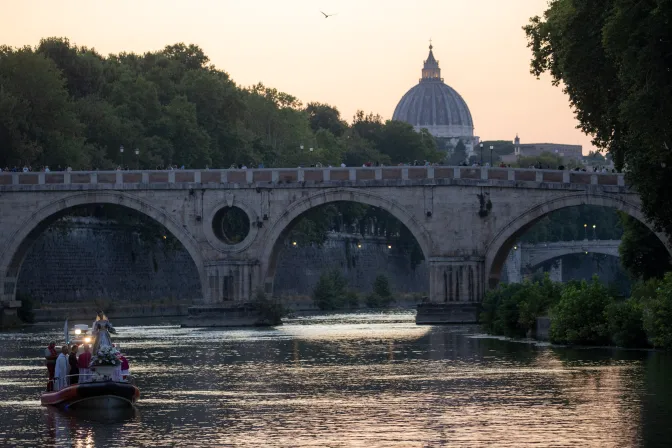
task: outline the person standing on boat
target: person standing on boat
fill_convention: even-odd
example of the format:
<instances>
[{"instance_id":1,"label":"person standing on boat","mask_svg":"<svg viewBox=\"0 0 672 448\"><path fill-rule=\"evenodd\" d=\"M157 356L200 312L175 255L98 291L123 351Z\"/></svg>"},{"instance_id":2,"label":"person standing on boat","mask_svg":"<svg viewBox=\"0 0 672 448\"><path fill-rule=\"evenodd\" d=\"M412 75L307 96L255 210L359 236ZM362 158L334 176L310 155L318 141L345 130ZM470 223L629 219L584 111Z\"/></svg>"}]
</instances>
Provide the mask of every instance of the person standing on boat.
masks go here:
<instances>
[{"instance_id":1,"label":"person standing on boat","mask_svg":"<svg viewBox=\"0 0 672 448\"><path fill-rule=\"evenodd\" d=\"M77 384L79 379L79 369L77 356L78 346L74 344L71 349L69 357L70 373L70 384Z\"/></svg>"},{"instance_id":2,"label":"person standing on boat","mask_svg":"<svg viewBox=\"0 0 672 448\"><path fill-rule=\"evenodd\" d=\"M91 373L91 371L89 367L92 357L89 345L84 345L84 352L78 356L78 368L80 377L78 382L82 383L89 382Z\"/></svg>"},{"instance_id":3,"label":"person standing on boat","mask_svg":"<svg viewBox=\"0 0 672 448\"><path fill-rule=\"evenodd\" d=\"M128 361L124 355L120 353L119 358L121 362L121 377L123 381L127 380L130 374L129 370L130 370L129 362Z\"/></svg>"},{"instance_id":4,"label":"person standing on boat","mask_svg":"<svg viewBox=\"0 0 672 448\"><path fill-rule=\"evenodd\" d=\"M102 311L99 311L92 327L92 334L95 338L92 353L97 354L100 348L110 346L112 346L110 335L110 333L115 334L116 331Z\"/></svg>"},{"instance_id":5,"label":"person standing on boat","mask_svg":"<svg viewBox=\"0 0 672 448\"><path fill-rule=\"evenodd\" d=\"M55 374L54 381L54 391L60 391L68 386L68 376L70 368L68 356L69 349L67 345L64 345L61 350L61 353L56 360Z\"/></svg>"},{"instance_id":6,"label":"person standing on boat","mask_svg":"<svg viewBox=\"0 0 672 448\"><path fill-rule=\"evenodd\" d=\"M52 340L45 351L46 366L48 370L48 380L47 391L49 392L53 391L53 384L55 373L55 369L56 361L58 354L55 348L56 344Z\"/></svg>"}]
</instances>

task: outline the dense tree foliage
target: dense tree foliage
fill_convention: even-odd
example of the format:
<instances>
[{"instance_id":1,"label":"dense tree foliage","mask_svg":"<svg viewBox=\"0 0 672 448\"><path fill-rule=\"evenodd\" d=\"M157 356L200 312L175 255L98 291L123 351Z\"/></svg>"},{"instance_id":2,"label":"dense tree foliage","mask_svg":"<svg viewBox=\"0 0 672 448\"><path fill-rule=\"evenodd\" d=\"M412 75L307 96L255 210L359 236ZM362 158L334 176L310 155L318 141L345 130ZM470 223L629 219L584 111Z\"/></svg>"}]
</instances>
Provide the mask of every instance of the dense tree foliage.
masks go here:
<instances>
[{"instance_id":1,"label":"dense tree foliage","mask_svg":"<svg viewBox=\"0 0 672 448\"><path fill-rule=\"evenodd\" d=\"M313 291L313 299L315 304L322 310L330 310L341 309L346 307L357 308L359 303L357 294L353 291L347 289L347 280L339 270L335 269L321 275Z\"/></svg>"},{"instance_id":2,"label":"dense tree foliage","mask_svg":"<svg viewBox=\"0 0 672 448\"><path fill-rule=\"evenodd\" d=\"M545 72L550 74L555 85L562 83L579 120L581 129L592 136L594 144L612 155L617 167L625 169L629 181L640 193L645 214L658 229L672 235L672 122L672 25L672 2L665 0L606 0L599 2L580 0L552 0L543 18L533 17L525 30L533 55L531 72L538 76Z\"/></svg>"},{"instance_id":3,"label":"dense tree foliage","mask_svg":"<svg viewBox=\"0 0 672 448\"><path fill-rule=\"evenodd\" d=\"M350 125L342 120L337 109L326 104L310 103L305 107L297 98L259 83L248 88L238 87L225 72L214 67L199 47L180 43L140 55L128 52L104 57L92 49L77 46L62 38L47 38L34 48L0 47L0 151L0 167L44 166L80 169L110 169L122 164L131 168L154 168L174 165L196 168L212 167L227 168L232 164L286 166L344 163L361 167L363 163L407 163L415 161L440 161L444 155L437 150L435 139L426 132L417 133L406 123L382 120L379 116L358 112Z\"/></svg>"},{"instance_id":4,"label":"dense tree foliage","mask_svg":"<svg viewBox=\"0 0 672 448\"><path fill-rule=\"evenodd\" d=\"M635 219L625 214L621 214L621 219L623 230L623 234L619 248L619 252L621 263L626 269L633 279L638 279L647 280L651 278L662 278L667 271L672 267L670 263L670 254L657 236L647 227L642 223Z\"/></svg>"},{"instance_id":5,"label":"dense tree foliage","mask_svg":"<svg viewBox=\"0 0 672 448\"><path fill-rule=\"evenodd\" d=\"M532 334L536 331L536 318L545 315L553 305L559 301L562 289L561 284L552 282L547 274L540 280L514 284L504 284L494 290L489 291L486 295L483 302L483 311L480 319L486 331L493 334L499 334L511 337L525 337Z\"/></svg>"}]
</instances>

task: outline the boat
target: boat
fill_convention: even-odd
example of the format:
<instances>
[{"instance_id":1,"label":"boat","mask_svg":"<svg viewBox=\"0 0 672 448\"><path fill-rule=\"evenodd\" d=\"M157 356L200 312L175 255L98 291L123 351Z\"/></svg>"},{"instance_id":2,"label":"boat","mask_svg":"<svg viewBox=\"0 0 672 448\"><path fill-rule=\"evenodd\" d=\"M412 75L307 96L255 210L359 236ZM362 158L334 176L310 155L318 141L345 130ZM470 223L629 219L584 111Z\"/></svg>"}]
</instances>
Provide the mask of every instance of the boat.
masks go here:
<instances>
[{"instance_id":1,"label":"boat","mask_svg":"<svg viewBox=\"0 0 672 448\"><path fill-rule=\"evenodd\" d=\"M63 388L57 391L45 392L41 393L41 406L52 406L64 409L107 410L134 407L140 395L139 388L132 384L130 376L120 376L118 367L113 365L90 365L91 374L78 374L80 382ZM66 319L64 330L65 341L67 345L75 344L79 345L92 343L91 329L85 324L77 324L70 330ZM101 348L102 353L109 349L113 360L120 353L113 347ZM70 339L73 333L75 338Z\"/></svg>"},{"instance_id":2,"label":"boat","mask_svg":"<svg viewBox=\"0 0 672 448\"><path fill-rule=\"evenodd\" d=\"M109 380L107 381L95 381L72 385L65 388L59 391L51 392L46 392L41 395L41 404L44 406L54 406L66 409L109 409L116 408L133 407L138 399L140 394L139 389L134 385L127 382L117 382Z\"/></svg>"}]
</instances>

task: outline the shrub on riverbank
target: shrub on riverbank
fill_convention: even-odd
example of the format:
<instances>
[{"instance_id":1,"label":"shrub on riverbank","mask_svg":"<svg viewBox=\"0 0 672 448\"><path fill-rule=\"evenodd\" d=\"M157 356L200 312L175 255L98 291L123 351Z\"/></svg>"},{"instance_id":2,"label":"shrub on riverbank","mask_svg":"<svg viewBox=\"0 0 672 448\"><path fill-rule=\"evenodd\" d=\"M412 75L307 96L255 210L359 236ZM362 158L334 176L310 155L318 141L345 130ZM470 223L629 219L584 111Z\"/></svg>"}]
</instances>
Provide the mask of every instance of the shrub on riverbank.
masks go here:
<instances>
[{"instance_id":1,"label":"shrub on riverbank","mask_svg":"<svg viewBox=\"0 0 672 448\"><path fill-rule=\"evenodd\" d=\"M551 310L551 321L550 338L553 343L593 345L609 344L610 340L609 327L605 311L607 307L614 301L609 293L608 288L601 284L596 276L590 283L583 281L579 285L569 284L564 287L559 301Z\"/></svg>"},{"instance_id":2,"label":"shrub on riverbank","mask_svg":"<svg viewBox=\"0 0 672 448\"><path fill-rule=\"evenodd\" d=\"M652 287L650 284L647 292L651 295L642 299L644 305L643 316L643 324L649 340L654 347L668 350L672 350L672 273L667 273L662 281L656 282L656 287L655 291L651 291Z\"/></svg>"},{"instance_id":3,"label":"shrub on riverbank","mask_svg":"<svg viewBox=\"0 0 672 448\"><path fill-rule=\"evenodd\" d=\"M259 313L259 320L256 325L267 326L274 326L282 324L282 318L288 313L280 301L268 297L260 288L256 293L254 299L251 304L254 309Z\"/></svg>"},{"instance_id":4,"label":"shrub on riverbank","mask_svg":"<svg viewBox=\"0 0 672 448\"><path fill-rule=\"evenodd\" d=\"M602 285L595 276L590 283L573 281L563 284L551 282L547 276L541 281L527 281L521 284L505 284L487 293L483 303L481 322L487 333L515 337L524 337L534 333L537 317L547 316L551 318L550 340L555 343L578 345L613 345L631 348L645 348L651 346L672 351L672 273L668 273L663 280L652 279L634 284L631 297L623 300L615 299L608 286Z\"/></svg>"},{"instance_id":5,"label":"shrub on riverbank","mask_svg":"<svg viewBox=\"0 0 672 448\"><path fill-rule=\"evenodd\" d=\"M313 291L313 302L322 310L333 310L345 308L357 308L359 304L359 297L355 292L347 289L347 280L338 269L323 273L320 277Z\"/></svg>"},{"instance_id":6,"label":"shrub on riverbank","mask_svg":"<svg viewBox=\"0 0 672 448\"><path fill-rule=\"evenodd\" d=\"M563 285L551 281L548 274L539 281L526 281L520 284L505 284L494 290L487 292L483 304L483 311L481 315L481 322L488 333L503 335L510 337L525 337L534 333L536 329L536 318L545 315L551 306L559 300Z\"/></svg>"},{"instance_id":7,"label":"shrub on riverbank","mask_svg":"<svg viewBox=\"0 0 672 448\"><path fill-rule=\"evenodd\" d=\"M647 347L649 344L646 333L643 326L643 307L636 298L630 298L625 300L614 302L608 305L605 310L605 314L612 343L617 346L631 348Z\"/></svg>"},{"instance_id":8,"label":"shrub on riverbank","mask_svg":"<svg viewBox=\"0 0 672 448\"><path fill-rule=\"evenodd\" d=\"M370 308L375 308L388 307L394 300L388 278L384 275L380 274L375 279L373 287L373 292L366 297L366 305Z\"/></svg>"}]
</instances>

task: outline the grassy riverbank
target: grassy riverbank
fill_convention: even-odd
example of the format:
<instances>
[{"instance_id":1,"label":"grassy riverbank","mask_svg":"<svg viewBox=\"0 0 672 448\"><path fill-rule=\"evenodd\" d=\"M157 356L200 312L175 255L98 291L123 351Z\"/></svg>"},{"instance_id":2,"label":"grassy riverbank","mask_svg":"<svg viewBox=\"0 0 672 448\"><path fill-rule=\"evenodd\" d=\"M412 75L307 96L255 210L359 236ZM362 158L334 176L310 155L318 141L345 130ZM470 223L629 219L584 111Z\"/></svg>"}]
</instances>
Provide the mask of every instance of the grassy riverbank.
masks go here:
<instances>
[{"instance_id":1,"label":"grassy riverbank","mask_svg":"<svg viewBox=\"0 0 672 448\"><path fill-rule=\"evenodd\" d=\"M514 284L503 285L487 294L484 300L481 322L487 333L512 337L526 337L535 336L537 317L550 317L551 324L549 336L552 343L575 345L610 345L632 348L656 348L672 350L672 272L662 280L654 279L633 285L631 297L626 298L617 297L612 290L594 277L591 282L570 282L565 284L552 282L547 276L540 280Z\"/></svg>"}]
</instances>

